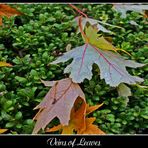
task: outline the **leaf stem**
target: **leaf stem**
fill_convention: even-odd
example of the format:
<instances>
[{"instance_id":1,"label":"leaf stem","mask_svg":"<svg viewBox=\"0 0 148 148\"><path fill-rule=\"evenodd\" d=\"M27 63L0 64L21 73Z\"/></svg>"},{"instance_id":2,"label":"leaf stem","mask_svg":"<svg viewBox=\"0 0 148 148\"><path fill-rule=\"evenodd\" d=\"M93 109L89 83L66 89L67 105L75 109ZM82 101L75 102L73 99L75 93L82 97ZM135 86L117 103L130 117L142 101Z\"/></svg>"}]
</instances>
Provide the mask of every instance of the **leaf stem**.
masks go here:
<instances>
[{"instance_id":1,"label":"leaf stem","mask_svg":"<svg viewBox=\"0 0 148 148\"><path fill-rule=\"evenodd\" d=\"M79 13L83 15L83 16L87 18L89 17L75 6L71 4L67 4L74 9Z\"/></svg>"},{"instance_id":2,"label":"leaf stem","mask_svg":"<svg viewBox=\"0 0 148 148\"><path fill-rule=\"evenodd\" d=\"M74 9L79 13L82 14L79 18L79 20L78 20L80 31L83 38L84 36L85 40L86 44L87 44L89 40L88 39L88 38L84 32L83 30L82 23L82 15L87 18L89 17L75 6L71 4L67 4Z\"/></svg>"},{"instance_id":3,"label":"leaf stem","mask_svg":"<svg viewBox=\"0 0 148 148\"><path fill-rule=\"evenodd\" d=\"M82 37L86 38L85 39L86 44L90 43L89 42L89 40L85 33L84 33L82 25L82 15L80 16L78 22L79 20L79 26Z\"/></svg>"}]
</instances>

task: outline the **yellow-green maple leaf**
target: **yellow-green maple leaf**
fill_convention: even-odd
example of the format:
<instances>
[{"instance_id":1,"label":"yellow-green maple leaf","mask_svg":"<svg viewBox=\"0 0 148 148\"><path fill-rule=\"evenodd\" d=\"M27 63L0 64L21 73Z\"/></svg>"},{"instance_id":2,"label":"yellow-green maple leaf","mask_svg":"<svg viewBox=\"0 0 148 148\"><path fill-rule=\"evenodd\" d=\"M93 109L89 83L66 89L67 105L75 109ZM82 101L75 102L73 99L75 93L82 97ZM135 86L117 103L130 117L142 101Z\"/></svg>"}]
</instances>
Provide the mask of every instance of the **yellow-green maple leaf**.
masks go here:
<instances>
[{"instance_id":1,"label":"yellow-green maple leaf","mask_svg":"<svg viewBox=\"0 0 148 148\"><path fill-rule=\"evenodd\" d=\"M126 54L130 54L124 50L120 49L115 47L102 36L100 35L102 34L98 34L98 30L96 28L89 24L90 25L86 25L85 28L85 33L87 37L87 40L84 36L83 38L86 43L88 39L89 44L90 44L102 50L108 50L118 52L116 51L120 50L126 53Z\"/></svg>"}]
</instances>

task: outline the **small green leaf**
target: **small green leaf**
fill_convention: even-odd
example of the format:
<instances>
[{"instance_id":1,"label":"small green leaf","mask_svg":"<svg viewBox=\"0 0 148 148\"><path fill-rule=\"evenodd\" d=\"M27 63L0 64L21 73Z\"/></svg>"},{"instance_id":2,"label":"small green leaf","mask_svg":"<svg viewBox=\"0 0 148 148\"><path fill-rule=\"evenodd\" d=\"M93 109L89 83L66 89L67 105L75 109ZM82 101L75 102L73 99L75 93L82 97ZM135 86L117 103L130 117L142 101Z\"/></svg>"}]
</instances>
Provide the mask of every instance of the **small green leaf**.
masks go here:
<instances>
[{"instance_id":1,"label":"small green leaf","mask_svg":"<svg viewBox=\"0 0 148 148\"><path fill-rule=\"evenodd\" d=\"M13 122L8 122L5 126L6 128L10 128L14 126L16 124Z\"/></svg>"},{"instance_id":2,"label":"small green leaf","mask_svg":"<svg viewBox=\"0 0 148 148\"><path fill-rule=\"evenodd\" d=\"M106 119L110 121L110 122L114 122L115 120L115 116L112 114L107 114Z\"/></svg>"},{"instance_id":3,"label":"small green leaf","mask_svg":"<svg viewBox=\"0 0 148 148\"><path fill-rule=\"evenodd\" d=\"M22 114L19 110L19 113L18 111L16 115L15 116L16 121L17 120L21 118L22 118Z\"/></svg>"}]
</instances>

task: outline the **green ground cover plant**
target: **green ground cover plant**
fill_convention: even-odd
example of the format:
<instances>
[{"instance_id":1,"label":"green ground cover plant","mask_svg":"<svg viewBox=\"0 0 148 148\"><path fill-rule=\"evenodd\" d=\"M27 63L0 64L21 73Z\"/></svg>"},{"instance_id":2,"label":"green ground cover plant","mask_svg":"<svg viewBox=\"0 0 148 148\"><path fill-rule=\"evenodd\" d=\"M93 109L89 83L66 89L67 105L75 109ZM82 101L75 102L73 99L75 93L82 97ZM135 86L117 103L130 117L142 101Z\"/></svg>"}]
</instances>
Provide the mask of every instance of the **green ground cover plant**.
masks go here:
<instances>
[{"instance_id":1,"label":"green ground cover plant","mask_svg":"<svg viewBox=\"0 0 148 148\"><path fill-rule=\"evenodd\" d=\"M12 64L12 67L0 67L0 128L4 129L8 129L7 134L31 134L35 125L33 118L36 114L36 110L33 110L43 99L49 90L49 87L45 87L41 81L42 80L51 80L49 81L60 80L69 77L69 74L63 72L65 68L71 61L58 64L49 64L68 51L73 48L83 45L83 40L80 34L77 34L77 25L73 23L74 18L78 15L77 12L67 5L63 4L11 4L10 6L20 11L23 15L11 17L10 19L3 17L3 26L0 26L0 61L4 61ZM99 128L107 134L135 134L147 133L148 123L148 68L146 65L137 69L127 68L128 71L131 75L140 77L144 79L143 83L132 85L126 84L131 91L131 95L127 96L119 96L118 88L107 85L104 79L100 79L100 70L97 65L93 65L92 76L91 80L86 79L79 85L85 94L86 102L91 106L104 103L99 110L95 110L90 116L96 117L94 124L99 126ZM129 60L133 60L139 63L146 64L148 63L148 31L147 18L143 17L143 15L134 11L129 11L126 13L126 17L121 17L121 13L115 10L111 4L80 4L76 6L90 17L97 20L114 25L122 27L121 29L107 25L107 29L115 33L109 36L112 37L112 43L115 47L123 49L132 55L130 56L120 51L118 52L120 53ZM57 119L48 124L48 128L52 127L59 124L59 120ZM103 36L108 36L108 34L102 31ZM46 133L43 130L39 133ZM134 23L129 23L134 20Z\"/></svg>"}]
</instances>

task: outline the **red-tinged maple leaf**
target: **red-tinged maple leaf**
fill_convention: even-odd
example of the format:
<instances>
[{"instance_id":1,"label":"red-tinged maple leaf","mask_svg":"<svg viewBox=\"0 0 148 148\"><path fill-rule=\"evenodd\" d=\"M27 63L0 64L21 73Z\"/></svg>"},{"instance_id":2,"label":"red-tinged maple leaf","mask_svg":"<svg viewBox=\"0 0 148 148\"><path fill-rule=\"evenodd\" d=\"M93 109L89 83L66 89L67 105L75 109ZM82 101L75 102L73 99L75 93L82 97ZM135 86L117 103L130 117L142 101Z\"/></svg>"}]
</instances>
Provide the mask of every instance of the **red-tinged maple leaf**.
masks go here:
<instances>
[{"instance_id":1,"label":"red-tinged maple leaf","mask_svg":"<svg viewBox=\"0 0 148 148\"><path fill-rule=\"evenodd\" d=\"M71 110L77 98L80 97L85 103L85 98L84 94L78 84L71 82L73 81L69 78L64 79L60 80L52 84L53 85L49 92L48 92L43 100L35 109L40 109L39 111L34 118L37 121L34 128L33 133L36 134L41 128L44 129L48 124L52 120L56 117L59 119L61 124L64 125L68 125L70 118L70 116ZM45 81L44 82L45 84Z\"/></svg>"},{"instance_id":2,"label":"red-tinged maple leaf","mask_svg":"<svg viewBox=\"0 0 148 148\"><path fill-rule=\"evenodd\" d=\"M22 13L13 8L8 5L4 4L0 4L0 25L2 25L2 17L5 16L9 18L12 16L17 15L21 15Z\"/></svg>"},{"instance_id":3,"label":"red-tinged maple leaf","mask_svg":"<svg viewBox=\"0 0 148 148\"><path fill-rule=\"evenodd\" d=\"M82 83L86 77L89 81L92 77L92 66L94 63L98 65L100 70L100 77L101 79L105 79L105 82L111 86L115 87L119 85L121 83L136 84L136 82L141 82L144 80L143 79L136 76L134 76L130 75L126 69L126 67L128 67L135 68L144 66L144 64L137 63L133 61L129 60L125 60L122 56L117 53L114 53L110 51L104 51L99 49L94 46L89 44L85 44L85 45L78 47L75 48L70 51L66 52L65 54L60 57L56 58L58 59L50 64L55 64L68 61L69 59L73 59L73 61L65 68L64 73L70 73L70 78L72 78L72 81L76 83Z\"/></svg>"},{"instance_id":4,"label":"red-tinged maple leaf","mask_svg":"<svg viewBox=\"0 0 148 148\"><path fill-rule=\"evenodd\" d=\"M74 106L71 111L71 117L68 125L67 126L63 126L62 124L52 127L54 128L46 129L46 132L54 132L60 130L62 130L62 133L60 134L74 134L74 130L75 132L76 130L77 134L104 134L104 132L100 130L97 126L92 124L95 120L95 118L86 118L86 116L97 109L103 105L103 104L96 105L94 106L90 106L84 102L83 102L80 107L79 105L80 99L77 99Z\"/></svg>"},{"instance_id":5,"label":"red-tinged maple leaf","mask_svg":"<svg viewBox=\"0 0 148 148\"><path fill-rule=\"evenodd\" d=\"M67 66L64 71L64 73L70 73L70 78L72 78L72 81L76 83L82 83L86 77L89 81L92 77L92 66L94 63L98 65L100 69L100 75L101 79L105 79L106 83L114 87L118 86L121 83L136 84L137 82L141 82L144 80L140 78L135 76L131 76L126 70L126 67L130 67L135 68L144 66L144 64L137 63L133 61L127 60L126 60L121 56L117 53L115 53L117 50L121 50L127 53L125 50L119 49L116 48L104 38L99 36L97 33L97 30L90 25L86 28L86 34L82 31L81 18L81 16L79 22L81 32L84 40L85 40L85 45L78 47L75 48L67 52L56 60L51 63L51 64L55 64L68 61L69 59L73 59L72 63ZM112 50L115 51L115 52L111 52Z\"/></svg>"},{"instance_id":6,"label":"red-tinged maple leaf","mask_svg":"<svg viewBox=\"0 0 148 148\"><path fill-rule=\"evenodd\" d=\"M11 67L12 65L8 63L4 62L0 62L0 67L2 67L6 66Z\"/></svg>"}]
</instances>

